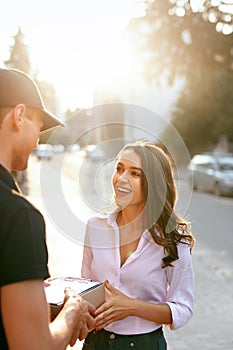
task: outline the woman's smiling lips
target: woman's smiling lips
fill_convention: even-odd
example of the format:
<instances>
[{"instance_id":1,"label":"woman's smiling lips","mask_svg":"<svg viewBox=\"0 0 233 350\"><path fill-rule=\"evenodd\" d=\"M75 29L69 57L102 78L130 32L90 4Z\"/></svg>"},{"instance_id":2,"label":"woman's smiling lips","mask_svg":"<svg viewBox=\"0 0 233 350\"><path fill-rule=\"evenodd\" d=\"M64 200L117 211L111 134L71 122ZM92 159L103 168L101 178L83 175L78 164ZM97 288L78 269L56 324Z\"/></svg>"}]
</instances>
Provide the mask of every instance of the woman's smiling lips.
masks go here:
<instances>
[{"instance_id":1,"label":"woman's smiling lips","mask_svg":"<svg viewBox=\"0 0 233 350\"><path fill-rule=\"evenodd\" d=\"M125 187L120 186L116 186L117 193L122 194L130 194L132 191L129 189Z\"/></svg>"}]
</instances>

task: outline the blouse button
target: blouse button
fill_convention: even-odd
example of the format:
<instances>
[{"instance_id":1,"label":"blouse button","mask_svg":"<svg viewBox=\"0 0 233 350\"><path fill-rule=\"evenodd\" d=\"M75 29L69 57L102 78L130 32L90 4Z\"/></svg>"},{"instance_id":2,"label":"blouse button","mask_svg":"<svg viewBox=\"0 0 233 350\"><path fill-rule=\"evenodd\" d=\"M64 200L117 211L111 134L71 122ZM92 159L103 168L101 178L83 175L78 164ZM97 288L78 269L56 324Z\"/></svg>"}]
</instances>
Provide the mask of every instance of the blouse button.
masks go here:
<instances>
[{"instance_id":1,"label":"blouse button","mask_svg":"<svg viewBox=\"0 0 233 350\"><path fill-rule=\"evenodd\" d=\"M110 334L109 338L110 336L110 339L114 340L112 339L115 339L115 335L114 334Z\"/></svg>"},{"instance_id":2,"label":"blouse button","mask_svg":"<svg viewBox=\"0 0 233 350\"><path fill-rule=\"evenodd\" d=\"M134 347L134 342L130 342L129 346L130 344L130 347Z\"/></svg>"}]
</instances>

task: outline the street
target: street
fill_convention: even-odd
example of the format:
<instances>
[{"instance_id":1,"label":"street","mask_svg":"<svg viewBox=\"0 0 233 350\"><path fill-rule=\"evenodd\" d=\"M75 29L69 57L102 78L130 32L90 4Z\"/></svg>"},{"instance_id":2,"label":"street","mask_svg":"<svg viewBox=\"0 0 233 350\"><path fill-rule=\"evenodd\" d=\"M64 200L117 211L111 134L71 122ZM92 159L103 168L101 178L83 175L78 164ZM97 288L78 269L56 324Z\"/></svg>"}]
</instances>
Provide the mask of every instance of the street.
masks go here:
<instances>
[{"instance_id":1,"label":"street","mask_svg":"<svg viewBox=\"0 0 233 350\"><path fill-rule=\"evenodd\" d=\"M178 331L173 332L165 330L169 350L210 349L232 350L233 346L232 318L233 310L233 260L232 256L233 236L233 198L217 197L210 194L193 192L186 211L181 214L192 223L192 231L196 239L196 245L193 251L193 260L196 282L194 315L188 324ZM48 162L40 162L34 156L30 157L28 174L29 182L29 198L39 208L45 216L47 225L47 240L49 252L49 267L52 276L65 275L79 276L80 272L82 253L82 247L84 236L86 220L95 212L98 206L106 205L106 198L110 196L110 188L106 181L102 181L102 190L98 190L99 180L93 172L93 167L89 164L83 162L83 158L77 153L65 155L55 154L52 160ZM179 184L179 191L190 191L185 174ZM94 168L100 176L103 172L95 163ZM81 345L78 341L74 348L79 350ZM91 186L94 179L95 187ZM112 167L108 165L108 172ZM81 175L81 181L77 180ZM62 172L62 176L58 175Z\"/></svg>"}]
</instances>

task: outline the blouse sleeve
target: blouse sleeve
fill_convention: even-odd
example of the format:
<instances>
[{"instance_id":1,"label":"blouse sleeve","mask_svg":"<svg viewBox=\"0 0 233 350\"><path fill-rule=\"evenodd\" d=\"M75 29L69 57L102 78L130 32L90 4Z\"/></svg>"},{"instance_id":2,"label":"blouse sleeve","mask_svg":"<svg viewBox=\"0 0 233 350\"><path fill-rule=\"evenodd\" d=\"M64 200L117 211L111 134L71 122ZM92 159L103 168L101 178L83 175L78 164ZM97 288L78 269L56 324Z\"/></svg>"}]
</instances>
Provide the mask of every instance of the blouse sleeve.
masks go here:
<instances>
[{"instance_id":1,"label":"blouse sleeve","mask_svg":"<svg viewBox=\"0 0 233 350\"><path fill-rule=\"evenodd\" d=\"M172 330L176 330L186 324L193 314L194 298L194 275L190 251L190 245L181 243L177 246L178 251L179 259L172 263L173 267L167 267L166 270L167 275L168 287L166 302L169 306L171 310L172 314L172 324L167 326Z\"/></svg>"}]
</instances>

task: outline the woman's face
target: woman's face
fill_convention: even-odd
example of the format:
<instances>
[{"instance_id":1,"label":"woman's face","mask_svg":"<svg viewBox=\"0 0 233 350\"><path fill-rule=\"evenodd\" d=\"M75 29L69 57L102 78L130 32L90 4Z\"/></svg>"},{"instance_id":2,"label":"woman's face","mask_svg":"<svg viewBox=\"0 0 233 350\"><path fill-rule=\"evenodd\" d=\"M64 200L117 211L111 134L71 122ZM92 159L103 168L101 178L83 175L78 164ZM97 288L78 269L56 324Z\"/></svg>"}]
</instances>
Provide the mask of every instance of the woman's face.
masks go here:
<instances>
[{"instance_id":1,"label":"woman's face","mask_svg":"<svg viewBox=\"0 0 233 350\"><path fill-rule=\"evenodd\" d=\"M140 204L144 208L145 200L142 191L142 182L143 172L141 166L141 160L137 153L130 148L128 148L122 152L117 160L116 166L112 178L112 183L115 196L115 200L118 206L120 206L122 209L131 206L137 206L137 211Z\"/></svg>"}]
</instances>

